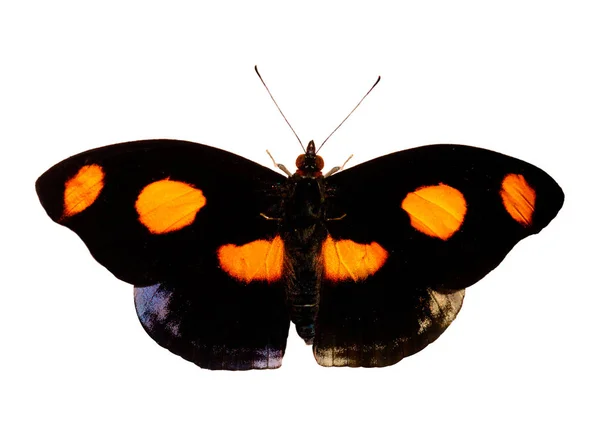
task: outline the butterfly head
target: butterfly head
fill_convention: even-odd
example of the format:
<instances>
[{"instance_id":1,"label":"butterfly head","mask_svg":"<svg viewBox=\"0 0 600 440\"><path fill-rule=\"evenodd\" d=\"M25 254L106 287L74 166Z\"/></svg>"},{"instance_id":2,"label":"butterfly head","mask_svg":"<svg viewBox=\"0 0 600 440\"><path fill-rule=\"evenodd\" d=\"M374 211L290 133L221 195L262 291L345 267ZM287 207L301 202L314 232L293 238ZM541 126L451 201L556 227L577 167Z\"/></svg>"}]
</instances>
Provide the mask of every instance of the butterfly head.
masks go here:
<instances>
[{"instance_id":1,"label":"butterfly head","mask_svg":"<svg viewBox=\"0 0 600 440\"><path fill-rule=\"evenodd\" d=\"M319 176L324 166L324 161L322 157L316 154L316 150L315 146L314 141L311 140L308 145L305 153L298 156L296 160L296 165L297 169L296 174L304 176Z\"/></svg>"}]
</instances>

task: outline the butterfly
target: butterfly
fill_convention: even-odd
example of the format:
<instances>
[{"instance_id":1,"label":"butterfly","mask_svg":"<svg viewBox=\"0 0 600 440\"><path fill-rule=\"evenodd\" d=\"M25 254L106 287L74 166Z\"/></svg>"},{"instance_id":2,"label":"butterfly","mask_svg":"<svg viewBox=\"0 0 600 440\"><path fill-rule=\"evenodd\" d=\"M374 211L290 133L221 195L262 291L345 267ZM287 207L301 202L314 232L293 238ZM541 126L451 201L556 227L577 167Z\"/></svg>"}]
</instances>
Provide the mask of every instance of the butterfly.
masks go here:
<instances>
[{"instance_id":1,"label":"butterfly","mask_svg":"<svg viewBox=\"0 0 600 440\"><path fill-rule=\"evenodd\" d=\"M337 166L324 174L324 162L312 140L297 160L294 174L276 163L286 176L229 152L209 146L178 140L143 140L107 146L77 154L48 169L35 183L40 202L52 220L73 230L84 241L95 259L121 280L134 285L135 308L143 328L159 345L203 368L218 370L274 369L281 366L291 321L301 339L312 346L315 359L321 366L380 367L392 365L426 347L445 331L460 311L466 290L498 265L518 241L543 229L557 214L565 200L561 188L548 174L529 163L488 150L462 145L431 145L392 153L344 170Z\"/></svg>"}]
</instances>

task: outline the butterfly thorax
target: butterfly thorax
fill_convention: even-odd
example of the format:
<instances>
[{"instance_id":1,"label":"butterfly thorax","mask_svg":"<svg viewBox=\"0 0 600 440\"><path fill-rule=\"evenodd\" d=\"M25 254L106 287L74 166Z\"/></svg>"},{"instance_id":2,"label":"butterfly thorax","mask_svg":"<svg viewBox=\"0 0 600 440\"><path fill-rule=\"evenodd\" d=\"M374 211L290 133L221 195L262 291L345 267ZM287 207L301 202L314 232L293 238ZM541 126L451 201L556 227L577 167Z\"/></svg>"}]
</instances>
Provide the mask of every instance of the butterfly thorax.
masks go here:
<instances>
[{"instance_id":1,"label":"butterfly thorax","mask_svg":"<svg viewBox=\"0 0 600 440\"><path fill-rule=\"evenodd\" d=\"M314 322L318 308L319 294L323 272L323 264L321 254L322 245L327 236L327 230L325 224L325 180L321 173L324 161L314 153L314 144L311 140L306 154L300 156L297 161L298 170L288 181L287 195L284 201L281 230L285 251L285 260L286 297L291 319L295 323L299 335L310 345L314 336Z\"/></svg>"}]
</instances>

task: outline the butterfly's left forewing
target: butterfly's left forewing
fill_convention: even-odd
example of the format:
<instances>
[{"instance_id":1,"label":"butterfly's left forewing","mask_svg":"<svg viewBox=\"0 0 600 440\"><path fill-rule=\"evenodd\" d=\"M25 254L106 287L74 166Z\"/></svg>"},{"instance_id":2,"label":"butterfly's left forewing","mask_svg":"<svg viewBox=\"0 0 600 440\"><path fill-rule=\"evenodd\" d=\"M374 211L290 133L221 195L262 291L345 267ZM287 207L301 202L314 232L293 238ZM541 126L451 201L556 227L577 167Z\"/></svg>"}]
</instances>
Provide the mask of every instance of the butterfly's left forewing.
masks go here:
<instances>
[{"instance_id":1,"label":"butterfly's left forewing","mask_svg":"<svg viewBox=\"0 0 600 440\"><path fill-rule=\"evenodd\" d=\"M36 188L42 204L52 219L76 232L86 244L94 257L117 277L135 286L135 304L140 321L148 333L161 345L204 368L223 369L275 368L280 365L285 347L289 324L281 287L281 243L277 236L276 222L265 221L259 214L269 212L279 199L277 187L285 180L279 174L238 156L215 148L183 141L153 140L114 145L84 152L55 165L38 179Z\"/></svg>"},{"instance_id":2,"label":"butterfly's left forewing","mask_svg":"<svg viewBox=\"0 0 600 440\"><path fill-rule=\"evenodd\" d=\"M316 326L314 349L316 360L323 365L378 366L390 365L420 350L439 337L456 316L461 307L465 288L476 282L497 266L518 241L541 230L552 220L562 205L564 196L556 182L543 171L525 162L483 149L458 145L433 145L394 153L357 166L328 178L330 205L328 229L334 243L354 243L345 247L338 246L330 258L324 244L325 281ZM336 268L344 266L344 270L328 270L328 266Z\"/></svg>"}]
</instances>

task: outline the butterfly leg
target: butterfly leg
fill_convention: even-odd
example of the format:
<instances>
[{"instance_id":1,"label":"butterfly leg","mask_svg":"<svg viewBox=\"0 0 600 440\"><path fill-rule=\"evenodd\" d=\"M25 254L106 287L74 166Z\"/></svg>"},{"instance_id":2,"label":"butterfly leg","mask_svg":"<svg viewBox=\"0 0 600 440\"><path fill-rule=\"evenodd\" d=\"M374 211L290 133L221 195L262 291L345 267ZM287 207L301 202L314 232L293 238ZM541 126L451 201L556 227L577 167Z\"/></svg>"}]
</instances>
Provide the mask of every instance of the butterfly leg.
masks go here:
<instances>
[{"instance_id":1,"label":"butterfly leg","mask_svg":"<svg viewBox=\"0 0 600 440\"><path fill-rule=\"evenodd\" d=\"M292 173L284 166L286 165L276 163L276 161L268 150L266 150L267 153L273 162L274 165L285 173L288 177L292 177Z\"/></svg>"},{"instance_id":2,"label":"butterfly leg","mask_svg":"<svg viewBox=\"0 0 600 440\"><path fill-rule=\"evenodd\" d=\"M340 166L337 166L333 168L323 176L326 178L334 174L335 173L343 170L345 166L353 156L353 153L343 164L340 168Z\"/></svg>"},{"instance_id":3,"label":"butterfly leg","mask_svg":"<svg viewBox=\"0 0 600 440\"><path fill-rule=\"evenodd\" d=\"M263 213L259 213L261 214L259 215L267 220L272 221L282 221L282 218L278 218L267 216L267 215Z\"/></svg>"},{"instance_id":4,"label":"butterfly leg","mask_svg":"<svg viewBox=\"0 0 600 440\"><path fill-rule=\"evenodd\" d=\"M338 221L343 219L348 215L344 213L343 215L333 218L326 218L326 221Z\"/></svg>"}]
</instances>

